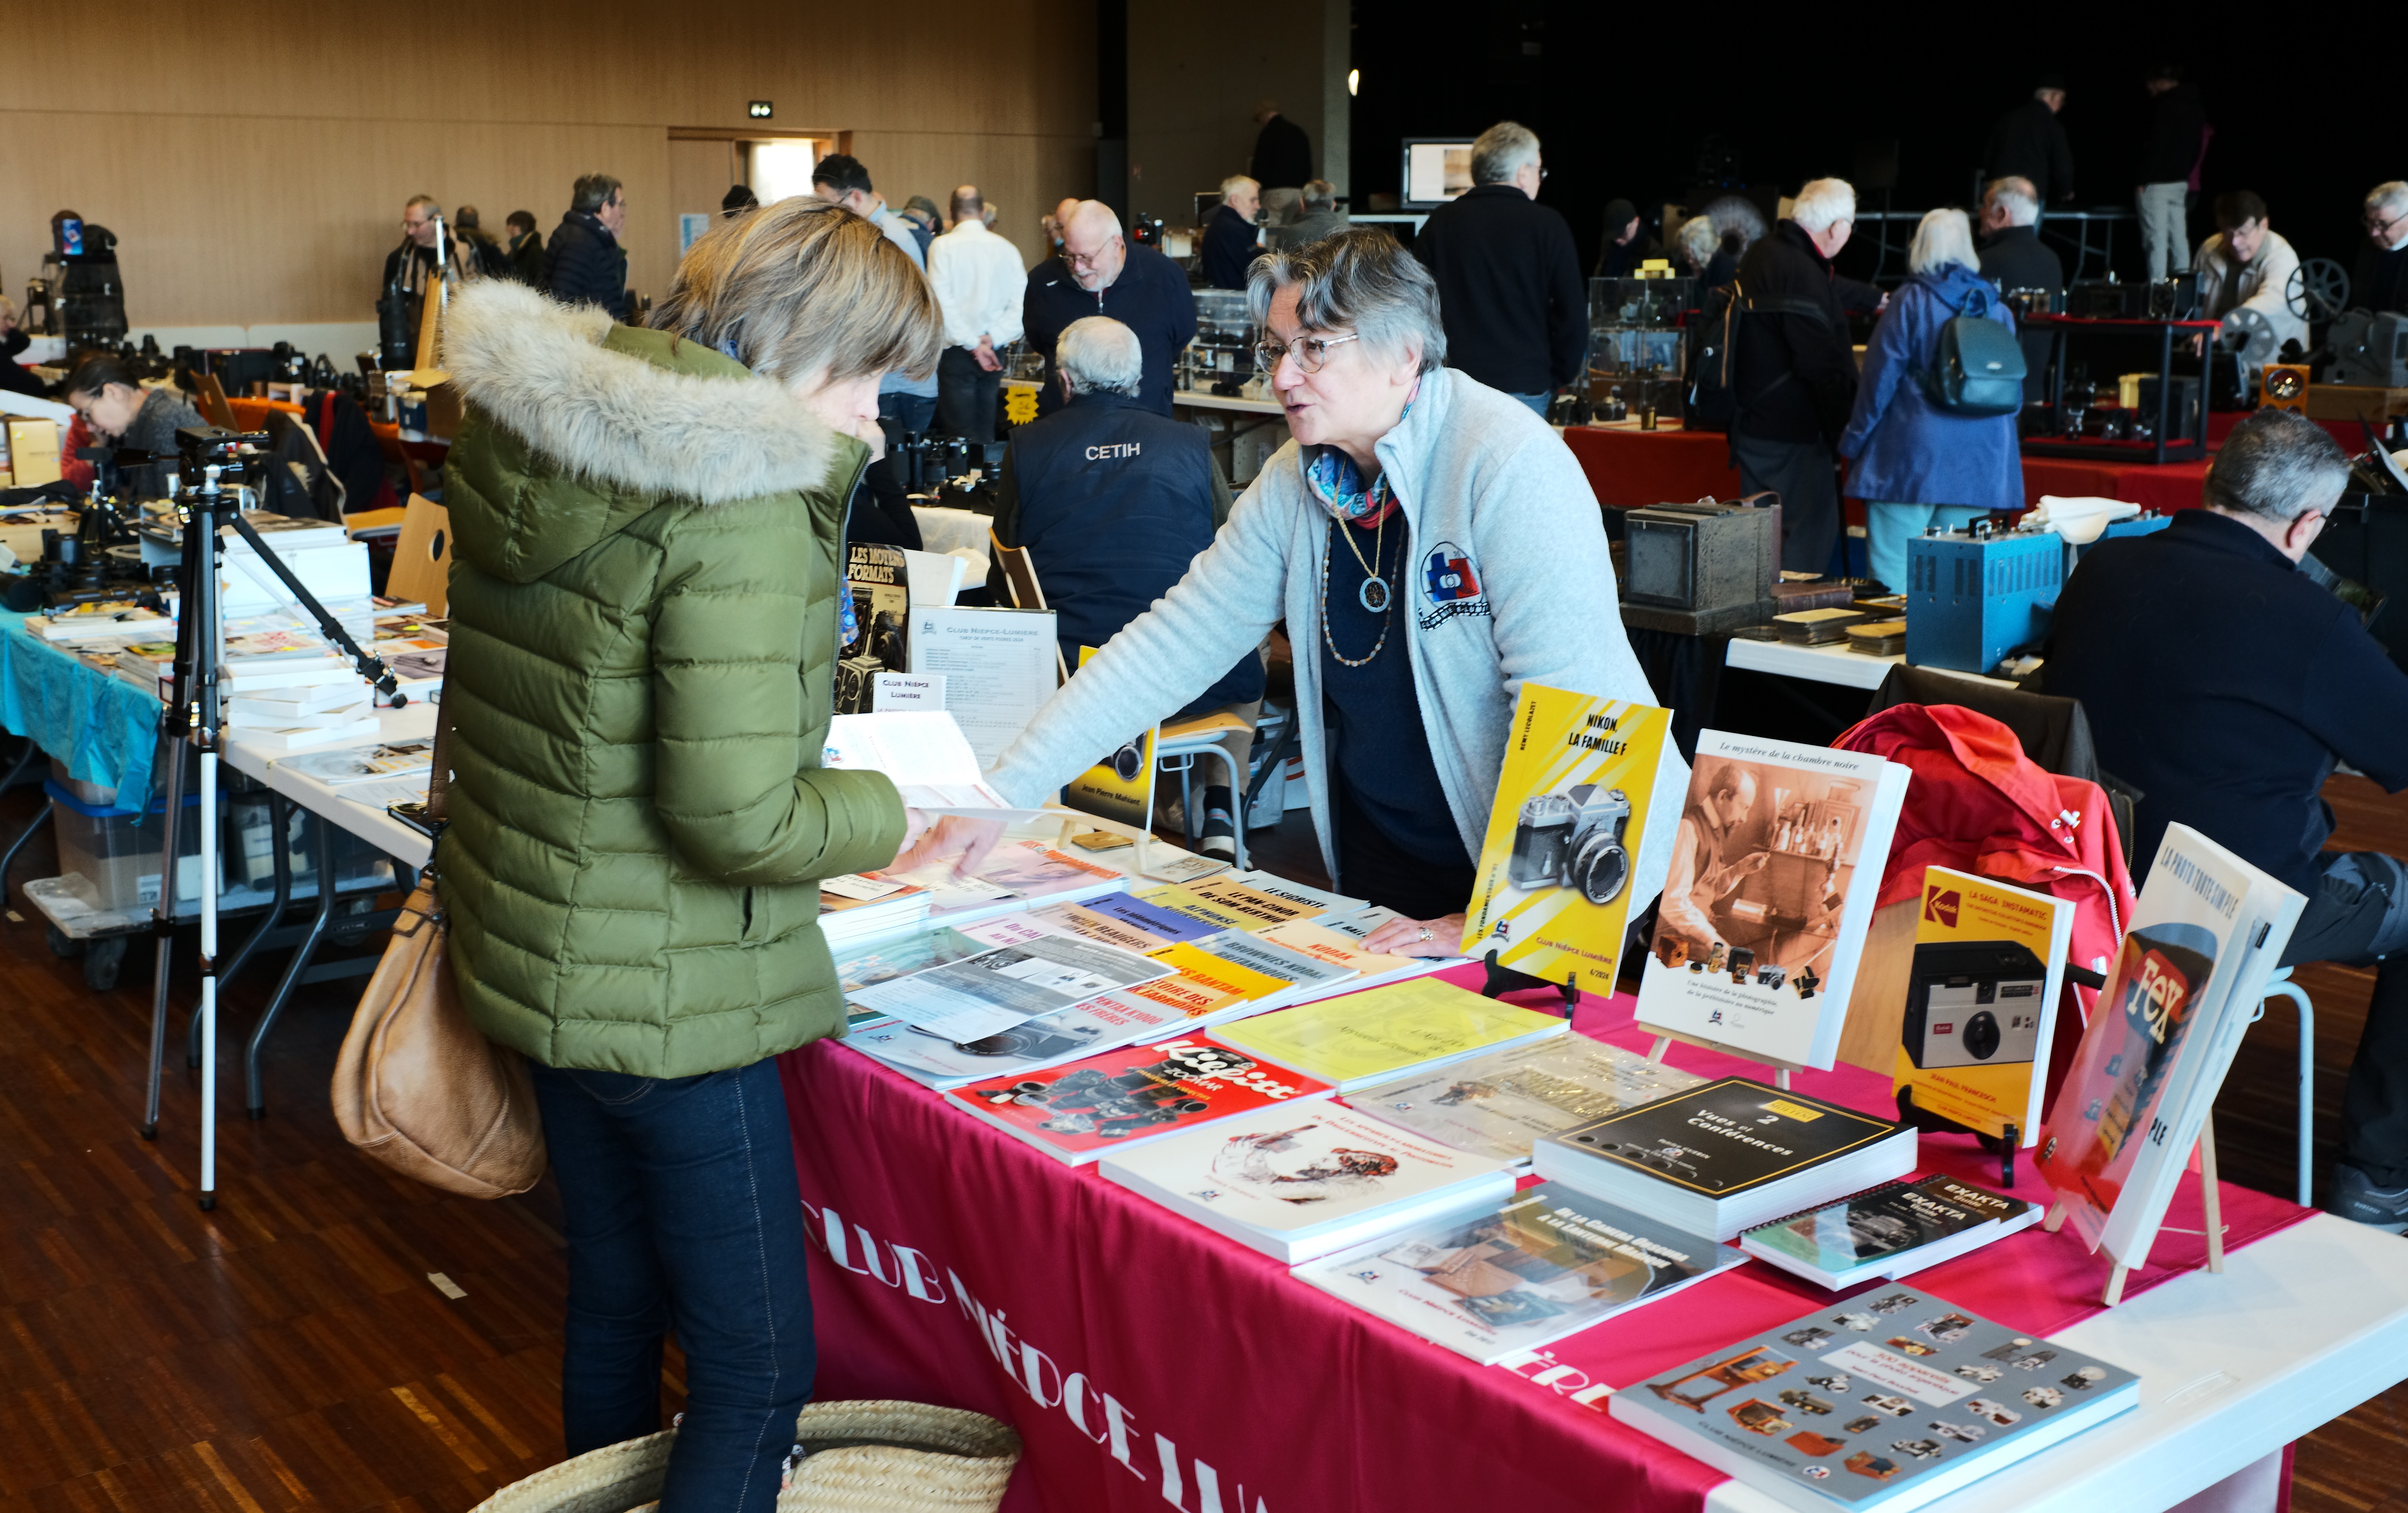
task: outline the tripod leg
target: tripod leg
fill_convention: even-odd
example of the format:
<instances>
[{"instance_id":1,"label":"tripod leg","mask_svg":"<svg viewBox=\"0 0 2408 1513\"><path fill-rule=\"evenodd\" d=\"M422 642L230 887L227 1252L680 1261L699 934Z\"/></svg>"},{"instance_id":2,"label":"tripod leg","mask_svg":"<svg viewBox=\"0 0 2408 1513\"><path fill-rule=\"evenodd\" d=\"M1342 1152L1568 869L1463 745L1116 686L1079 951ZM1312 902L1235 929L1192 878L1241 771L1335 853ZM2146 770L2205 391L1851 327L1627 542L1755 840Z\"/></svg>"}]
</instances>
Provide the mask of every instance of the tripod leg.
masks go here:
<instances>
[{"instance_id":1,"label":"tripod leg","mask_svg":"<svg viewBox=\"0 0 2408 1513\"><path fill-rule=\"evenodd\" d=\"M53 817L54 805L47 798L33 819L4 853L0 853L0 902L5 902L7 888L7 878L19 853Z\"/></svg>"},{"instance_id":2,"label":"tripod leg","mask_svg":"<svg viewBox=\"0 0 2408 1513\"><path fill-rule=\"evenodd\" d=\"M271 901L261 922L248 936L220 975L220 990L226 989L265 940L280 924L291 899L293 878L288 847L291 809L291 801L283 794L271 791L267 796L272 865L274 881ZM198 1066L199 1038L195 1024L188 1052L188 1064Z\"/></svg>"},{"instance_id":3,"label":"tripod leg","mask_svg":"<svg viewBox=\"0 0 2408 1513\"><path fill-rule=\"evenodd\" d=\"M313 835L319 891L317 905L301 942L296 945L283 975L248 1038L245 1049L246 1112L253 1120L265 1117L260 1060L263 1044L310 965L313 956L326 935L337 903L337 892L334 876L336 827L320 816L308 813L304 821Z\"/></svg>"},{"instance_id":4,"label":"tripod leg","mask_svg":"<svg viewBox=\"0 0 2408 1513\"><path fill-rule=\"evenodd\" d=\"M200 761L201 814L199 849L201 863L200 918L201 1015L204 1030L201 1090L200 1161L198 1205L205 1212L216 1206L217 1021L217 978L219 871L218 755L214 749L203 749ZM163 897L172 897L172 888L163 882Z\"/></svg>"},{"instance_id":5,"label":"tripod leg","mask_svg":"<svg viewBox=\"0 0 2408 1513\"><path fill-rule=\"evenodd\" d=\"M9 769L6 777L0 778L0 792L4 792L17 783L30 766L40 750L38 744L30 736L22 737L23 749Z\"/></svg>"},{"instance_id":6,"label":"tripod leg","mask_svg":"<svg viewBox=\"0 0 2408 1513\"><path fill-rule=\"evenodd\" d=\"M153 1005L145 1116L138 1132L145 1140L155 1140L159 1125L173 947L173 911L176 897L186 750L181 741L175 741L167 749L168 769L159 903L153 909L153 932L155 940Z\"/></svg>"}]
</instances>

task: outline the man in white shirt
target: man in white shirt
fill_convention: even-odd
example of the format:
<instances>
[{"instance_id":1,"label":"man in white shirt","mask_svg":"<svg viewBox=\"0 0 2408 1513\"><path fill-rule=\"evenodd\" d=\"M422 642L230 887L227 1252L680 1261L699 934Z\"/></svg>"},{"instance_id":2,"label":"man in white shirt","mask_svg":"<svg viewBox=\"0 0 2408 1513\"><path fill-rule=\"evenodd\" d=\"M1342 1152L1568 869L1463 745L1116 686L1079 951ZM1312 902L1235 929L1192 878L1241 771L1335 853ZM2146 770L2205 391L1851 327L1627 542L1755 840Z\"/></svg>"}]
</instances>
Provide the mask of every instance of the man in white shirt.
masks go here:
<instances>
[{"instance_id":1,"label":"man in white shirt","mask_svg":"<svg viewBox=\"0 0 2408 1513\"><path fill-rule=\"evenodd\" d=\"M1027 279L1019 251L1008 239L989 230L983 221L984 202L977 186L964 183L953 191L951 201L952 227L929 248L929 278L939 303L946 346L939 364L938 425L942 432L976 441L993 440L1002 363L999 351L1022 335L1021 305Z\"/></svg>"},{"instance_id":2,"label":"man in white shirt","mask_svg":"<svg viewBox=\"0 0 2408 1513\"><path fill-rule=\"evenodd\" d=\"M2253 310L2271 326L2279 350L2268 361L2289 361L2279 354L2282 344L2295 341L2304 350L2309 335L2305 315L2289 305L2288 282L2300 264L2298 254L2285 238L2271 230L2267 206L2254 192L2239 191L2218 195L2214 207L2219 233L2201 247L2195 263L2201 313L2231 326L2242 309Z\"/></svg>"}]
</instances>

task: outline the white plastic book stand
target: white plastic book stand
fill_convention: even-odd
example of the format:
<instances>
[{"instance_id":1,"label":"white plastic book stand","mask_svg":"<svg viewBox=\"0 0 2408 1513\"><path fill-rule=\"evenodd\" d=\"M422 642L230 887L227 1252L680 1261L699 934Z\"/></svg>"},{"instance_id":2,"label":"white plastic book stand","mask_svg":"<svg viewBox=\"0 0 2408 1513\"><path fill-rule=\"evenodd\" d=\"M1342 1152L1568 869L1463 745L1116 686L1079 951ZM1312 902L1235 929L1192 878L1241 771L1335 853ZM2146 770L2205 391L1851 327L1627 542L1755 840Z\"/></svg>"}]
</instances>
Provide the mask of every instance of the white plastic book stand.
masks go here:
<instances>
[{"instance_id":1,"label":"white plastic book stand","mask_svg":"<svg viewBox=\"0 0 2408 1513\"><path fill-rule=\"evenodd\" d=\"M1759 1063L1772 1069L1775 1087L1781 1091L1791 1091L1792 1072L1807 1070L1803 1065L1764 1057L1752 1051L1674 1032L1658 1029L1648 1055L1650 1063L1660 1063L1671 1044L1675 1041Z\"/></svg>"}]
</instances>

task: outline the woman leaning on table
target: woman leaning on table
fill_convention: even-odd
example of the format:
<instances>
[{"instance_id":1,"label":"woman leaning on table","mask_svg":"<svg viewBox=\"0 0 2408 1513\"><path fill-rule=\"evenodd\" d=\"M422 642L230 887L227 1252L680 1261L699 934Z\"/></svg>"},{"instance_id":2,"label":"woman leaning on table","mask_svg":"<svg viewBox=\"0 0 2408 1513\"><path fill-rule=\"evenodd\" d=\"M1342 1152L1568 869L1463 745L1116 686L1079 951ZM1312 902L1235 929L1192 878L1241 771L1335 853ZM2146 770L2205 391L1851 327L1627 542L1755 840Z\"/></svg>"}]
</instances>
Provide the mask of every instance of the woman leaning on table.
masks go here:
<instances>
[{"instance_id":1,"label":"woman leaning on table","mask_svg":"<svg viewBox=\"0 0 2408 1513\"><path fill-rule=\"evenodd\" d=\"M628 329L504 279L466 285L447 321L446 363L466 397L469 419L451 459L450 827L437 852L462 1002L481 1031L530 1057L568 1240L569 1289L562 1406L570 1455L658 1430L663 1331L674 1326L687 1363L687 1413L667 1469L664 1513L768 1510L815 1365L796 1178L775 1054L841 1030L845 1008L817 925L817 879L888 864L906 836L908 814L883 775L821 770L838 640L844 504L869 458L882 376L934 368L941 327L924 277L876 227L843 209L798 196L718 226L683 259L654 331Z\"/></svg>"},{"instance_id":2,"label":"woman leaning on table","mask_svg":"<svg viewBox=\"0 0 2408 1513\"><path fill-rule=\"evenodd\" d=\"M1647 704L1655 699L1625 639L1598 504L1563 440L1518 402L1448 368L1436 289L1427 272L1383 231L1357 230L1255 261L1248 281L1260 364L1284 407L1293 440L1268 463L1220 534L1159 604L1122 631L1049 702L993 770L993 781L1017 803L1038 802L1139 730L1185 706L1283 620L1293 647L1312 812L1326 867L1340 888L1406 915L1369 938L1374 949L1426 955L1455 954L1519 688L1526 681ZM1649 838L1636 876L1660 884L1669 836ZM1658 791L1680 792L1685 771L1669 746ZM952 821L923 844L931 852L958 844L969 828Z\"/></svg>"}]
</instances>

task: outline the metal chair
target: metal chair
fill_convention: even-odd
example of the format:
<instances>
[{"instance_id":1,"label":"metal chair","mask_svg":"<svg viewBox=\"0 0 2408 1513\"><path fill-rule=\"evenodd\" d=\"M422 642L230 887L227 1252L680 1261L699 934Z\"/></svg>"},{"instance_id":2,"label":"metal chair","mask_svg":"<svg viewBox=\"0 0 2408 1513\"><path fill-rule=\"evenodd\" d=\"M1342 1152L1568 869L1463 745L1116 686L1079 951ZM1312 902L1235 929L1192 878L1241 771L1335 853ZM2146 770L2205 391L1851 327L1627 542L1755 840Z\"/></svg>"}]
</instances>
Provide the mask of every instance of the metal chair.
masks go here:
<instances>
[{"instance_id":1,"label":"metal chair","mask_svg":"<svg viewBox=\"0 0 2408 1513\"><path fill-rule=\"evenodd\" d=\"M2313 1141L2315 1060L2315 1016L2310 995L2292 978L2292 968L2281 966L2269 978L2262 1000L2250 1019L2253 1023L2265 1017L2266 1003L2278 996L2289 998L2295 1006L2298 1024L2298 1078L2297 1203L2303 1207L2312 1206L2312 1147Z\"/></svg>"}]
</instances>

